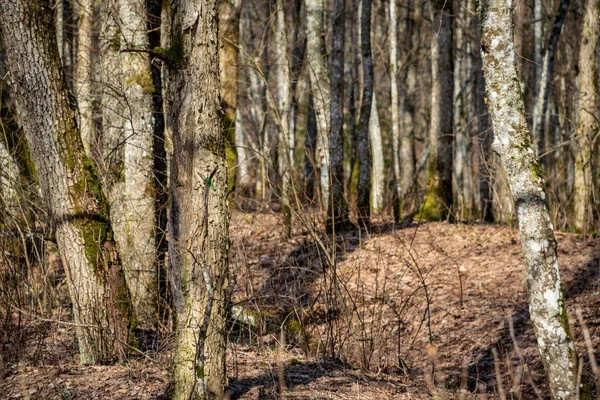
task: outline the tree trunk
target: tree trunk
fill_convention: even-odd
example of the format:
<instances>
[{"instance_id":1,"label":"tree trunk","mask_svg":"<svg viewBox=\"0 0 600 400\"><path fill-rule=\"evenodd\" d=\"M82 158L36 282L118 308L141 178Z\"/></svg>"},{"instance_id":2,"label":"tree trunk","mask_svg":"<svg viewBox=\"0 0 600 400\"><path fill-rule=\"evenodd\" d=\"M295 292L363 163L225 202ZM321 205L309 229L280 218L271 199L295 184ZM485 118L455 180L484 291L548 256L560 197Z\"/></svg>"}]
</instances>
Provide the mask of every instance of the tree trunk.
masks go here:
<instances>
[{"instance_id":1,"label":"tree trunk","mask_svg":"<svg viewBox=\"0 0 600 400\"><path fill-rule=\"evenodd\" d=\"M329 179L330 169L329 153L330 103L331 99L330 90L330 84L325 52L324 0L305 0L305 6L306 16L307 58L318 131L316 156L317 166L320 170L321 203L324 210L328 210L328 205L330 194L330 183Z\"/></svg>"},{"instance_id":2,"label":"tree trunk","mask_svg":"<svg viewBox=\"0 0 600 400\"><path fill-rule=\"evenodd\" d=\"M443 220L450 216L453 204L452 177L453 149L453 100L454 96L453 83L452 36L452 3L444 0L432 0L431 9L433 24L432 69L431 123L429 136L430 158L427 194L424 207L424 217L435 220Z\"/></svg>"},{"instance_id":3,"label":"tree trunk","mask_svg":"<svg viewBox=\"0 0 600 400\"><path fill-rule=\"evenodd\" d=\"M122 316L127 316L128 294L126 286L117 287L119 265L112 251L108 204L103 195L93 162L85 155L79 131L75 121L75 107L71 100L61 68L51 11L47 2L36 0L8 0L0 2L0 22L8 69L17 80L11 85L36 167L41 190L54 226L57 244L67 277L82 364L105 362L113 358L115 335L126 340L127 332L121 332L115 322Z\"/></svg>"},{"instance_id":4,"label":"tree trunk","mask_svg":"<svg viewBox=\"0 0 600 400\"><path fill-rule=\"evenodd\" d=\"M226 381L225 369L227 290L228 283L229 215L227 201L227 168L225 152L225 141L220 113L220 86L218 44L218 13L216 0L177 0L173 6L174 13L171 33L170 84L170 96L172 103L174 152L171 170L171 185L169 235L170 280L176 312L176 346L174 354L173 387L173 399L185 399L222 398Z\"/></svg>"},{"instance_id":5,"label":"tree trunk","mask_svg":"<svg viewBox=\"0 0 600 400\"><path fill-rule=\"evenodd\" d=\"M396 223L400 220L402 215L401 204L401 194L400 155L400 111L398 81L398 16L396 6L396 0L390 0L388 12L389 16L390 55L390 72L391 82L390 86L391 94L391 112L392 138L392 158L393 164L394 180L393 213Z\"/></svg>"},{"instance_id":6,"label":"tree trunk","mask_svg":"<svg viewBox=\"0 0 600 400\"><path fill-rule=\"evenodd\" d=\"M119 56L124 86L124 95L128 106L122 122L123 126L123 140L122 181L118 185L121 196L116 199L120 204L111 204L121 213L112 212L115 237L123 265L125 276L132 295L132 300L138 319L140 329L154 329L157 321L157 299L155 223L155 212L156 190L153 171L154 158L153 137L155 129L153 96L156 89L153 84L150 61L140 53L124 52ZM119 12L121 43L121 50L132 49L144 49L149 47L145 0L121 0L119 4Z\"/></svg>"},{"instance_id":7,"label":"tree trunk","mask_svg":"<svg viewBox=\"0 0 600 400\"><path fill-rule=\"evenodd\" d=\"M357 203L359 227L368 227L370 223L371 167L371 156L369 138L369 130L373 96L373 67L371 49L371 0L360 0L360 24L359 22L362 66L362 75L363 89L361 99L360 113L358 129L357 148L357 155L359 163L359 169Z\"/></svg>"},{"instance_id":8,"label":"tree trunk","mask_svg":"<svg viewBox=\"0 0 600 400\"><path fill-rule=\"evenodd\" d=\"M550 89L554 65L554 60L561 31L567 12L569 4L569 0L561 0L559 8L552 28L550 40L544 56L540 79L534 108L532 128L533 130L534 148L539 156L541 157L545 151L545 141L546 141L544 129ZM545 166L544 160L546 157L541 160Z\"/></svg>"},{"instance_id":9,"label":"tree trunk","mask_svg":"<svg viewBox=\"0 0 600 400\"><path fill-rule=\"evenodd\" d=\"M592 202L592 153L593 139L599 128L595 111L598 87L596 76L597 72L595 54L597 44L600 13L600 0L586 0L579 58L579 101L577 111L577 130L573 140L575 151L575 161L573 191L573 207L574 211L573 226L576 230L586 233L593 221Z\"/></svg>"},{"instance_id":10,"label":"tree trunk","mask_svg":"<svg viewBox=\"0 0 600 400\"><path fill-rule=\"evenodd\" d=\"M513 37L512 8L503 0L483 0L480 7L482 59L489 101L488 105L495 131L494 150L500 155L517 211L527 278L530 314L538 340L538 346L546 372L553 398L562 399L575 399L578 367L575 349L571 340L559 273L556 243L550 218L539 161L533 150L526 120L520 83L516 69Z\"/></svg>"},{"instance_id":11,"label":"tree trunk","mask_svg":"<svg viewBox=\"0 0 600 400\"><path fill-rule=\"evenodd\" d=\"M371 105L371 112L369 124L369 136L371 152L372 169L371 172L371 211L375 214L380 214L383 208L383 204L385 193L385 179L384 162L383 147L381 127L378 114L377 101L375 92L373 92L373 99Z\"/></svg>"},{"instance_id":12,"label":"tree trunk","mask_svg":"<svg viewBox=\"0 0 600 400\"><path fill-rule=\"evenodd\" d=\"M307 124L305 142L305 155L303 172L305 183L305 195L308 200L312 202L315 196L316 166L315 156L316 152L317 137L318 135L316 118L312 93L309 93L309 100L307 116Z\"/></svg>"},{"instance_id":13,"label":"tree trunk","mask_svg":"<svg viewBox=\"0 0 600 400\"><path fill-rule=\"evenodd\" d=\"M75 7L75 14L77 14L78 21L77 48L77 62L75 68L74 78L75 82L75 90L79 112L78 122L86 155L92 159L94 156L92 150L96 141L93 116L93 100L92 83L93 71L92 54L93 40L94 2L91 0L80 0Z\"/></svg>"},{"instance_id":14,"label":"tree trunk","mask_svg":"<svg viewBox=\"0 0 600 400\"><path fill-rule=\"evenodd\" d=\"M152 146L153 152L153 168L155 195L155 202L154 209L155 221L154 232L156 251L155 262L156 260L155 270L158 275L156 281L158 285L158 317L164 323L168 323L171 307L169 294L166 263L167 241L166 235L167 229L168 183L168 175L166 148L166 137L165 108L163 98L163 67L157 62L152 62L150 67L153 85L153 125L154 129ZM163 0L146 0L148 18L147 23L149 48L161 47L161 37L166 27L161 26Z\"/></svg>"},{"instance_id":15,"label":"tree trunk","mask_svg":"<svg viewBox=\"0 0 600 400\"><path fill-rule=\"evenodd\" d=\"M401 214L406 215L412 213L415 206L417 183L417 174L414 136L415 132L415 120L414 116L417 109L415 106L417 97L416 92L417 83L416 74L417 65L411 65L410 61L414 60L414 56L418 49L418 45L412 44L412 38L414 29L413 17L416 11L412 6L412 2L409 2L406 11L405 23L401 27L401 37L404 37L403 43L408 49L403 57L406 61L402 68L402 82L404 90L402 91L400 101L400 111L401 115L400 128L400 155L399 157L401 161L400 172L401 179L400 184L401 191L400 195L401 207Z\"/></svg>"},{"instance_id":16,"label":"tree trunk","mask_svg":"<svg viewBox=\"0 0 600 400\"><path fill-rule=\"evenodd\" d=\"M282 221L284 229L284 236L288 238L291 237L291 204L290 200L291 184L291 164L289 139L290 129L290 113L291 95L289 83L290 81L290 67L286 24L284 4L282 0L277 0L276 5L276 25L274 31L275 63L274 67L275 71L277 103L275 107L276 120L279 128L279 149L278 153L279 171L281 179L281 195Z\"/></svg>"},{"instance_id":17,"label":"tree trunk","mask_svg":"<svg viewBox=\"0 0 600 400\"><path fill-rule=\"evenodd\" d=\"M344 56L345 34L345 0L335 0L333 7L332 22L332 43L330 72L331 80L331 105L330 109L331 125L329 148L331 168L331 200L327 217L327 232L340 232L349 228L348 206L344 196L344 145L343 141L344 105Z\"/></svg>"},{"instance_id":18,"label":"tree trunk","mask_svg":"<svg viewBox=\"0 0 600 400\"><path fill-rule=\"evenodd\" d=\"M481 219L485 222L495 222L493 209L491 172L495 166L492 160L492 151L491 146L494 135L486 103L485 82L482 68L481 51L479 40L474 43L474 51L473 53L476 83L475 84L475 108L477 116L477 132L479 171L479 196ZM479 24L477 24L477 32L479 32ZM500 176L496 176L496 180L500 179ZM480 38L478 33L477 38Z\"/></svg>"}]
</instances>

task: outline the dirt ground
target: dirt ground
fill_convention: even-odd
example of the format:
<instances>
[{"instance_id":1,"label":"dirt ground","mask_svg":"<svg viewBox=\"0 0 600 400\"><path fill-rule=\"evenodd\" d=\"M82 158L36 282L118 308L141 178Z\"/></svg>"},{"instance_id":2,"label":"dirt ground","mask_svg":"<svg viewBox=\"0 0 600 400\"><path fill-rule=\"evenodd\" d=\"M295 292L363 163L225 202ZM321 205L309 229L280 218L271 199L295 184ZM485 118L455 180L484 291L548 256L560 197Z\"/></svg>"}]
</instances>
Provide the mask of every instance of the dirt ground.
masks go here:
<instances>
[{"instance_id":1,"label":"dirt ground","mask_svg":"<svg viewBox=\"0 0 600 400\"><path fill-rule=\"evenodd\" d=\"M396 399L455 398L548 398L548 391L527 309L525 277L518 231L506 226L474 224L418 223L400 229L380 220L369 235L357 232L335 238L314 235L314 225L297 226L292 239L282 241L279 215L233 213L231 221L231 284L234 308L241 312L231 326L228 366L232 399ZM55 320L69 321L69 306L64 279L55 279L60 301L51 317L14 312L13 329L1 333L0 398L15 399L162 399L170 378L169 366L173 337L162 337L158 352L130 355L126 362L107 366L78 366L73 327ZM583 377L595 388L587 347L575 313L579 308L592 338L592 353L598 356L600 313L600 241L557 232L562 282L578 353L586 361Z\"/></svg>"}]
</instances>

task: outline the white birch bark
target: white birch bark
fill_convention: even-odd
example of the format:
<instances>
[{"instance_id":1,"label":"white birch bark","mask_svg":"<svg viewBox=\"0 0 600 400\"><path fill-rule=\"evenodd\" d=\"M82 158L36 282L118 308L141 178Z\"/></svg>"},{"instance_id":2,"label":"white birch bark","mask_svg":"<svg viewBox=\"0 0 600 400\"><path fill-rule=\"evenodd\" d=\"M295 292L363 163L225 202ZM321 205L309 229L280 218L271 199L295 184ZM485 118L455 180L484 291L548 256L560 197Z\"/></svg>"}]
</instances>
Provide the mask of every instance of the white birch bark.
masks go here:
<instances>
[{"instance_id":1,"label":"white birch bark","mask_svg":"<svg viewBox=\"0 0 600 400\"><path fill-rule=\"evenodd\" d=\"M377 101L375 93L373 93L371 107L371 116L369 122L369 134L371 154L372 163L371 178L372 182L371 195L371 211L375 214L381 213L385 194L385 178L383 148L381 128L377 108Z\"/></svg>"},{"instance_id":2,"label":"white birch bark","mask_svg":"<svg viewBox=\"0 0 600 400\"><path fill-rule=\"evenodd\" d=\"M307 48L306 52L313 96L318 131L316 157L317 166L320 170L321 203L324 210L327 210L330 194L330 186L329 177L330 173L329 150L330 106L330 86L325 50L324 0L305 0Z\"/></svg>"},{"instance_id":3,"label":"white birch bark","mask_svg":"<svg viewBox=\"0 0 600 400\"><path fill-rule=\"evenodd\" d=\"M276 120L279 127L279 170L281 178L281 200L284 234L287 238L291 236L291 206L290 201L291 179L291 166L289 136L290 132L289 115L291 101L290 82L290 66L288 50L288 45L284 4L282 0L277 0L276 5L276 25L274 30L275 52L276 59L274 68L275 70L277 103L275 108Z\"/></svg>"},{"instance_id":4,"label":"white birch bark","mask_svg":"<svg viewBox=\"0 0 600 400\"><path fill-rule=\"evenodd\" d=\"M78 27L77 44L77 60L74 74L75 90L79 112L79 125L85 151L88 157L93 158L95 135L93 117L92 80L93 74L92 65L92 52L93 32L92 34L94 16L93 7L93 0L80 0L74 4L74 14L77 14Z\"/></svg>"},{"instance_id":5,"label":"white birch bark","mask_svg":"<svg viewBox=\"0 0 600 400\"><path fill-rule=\"evenodd\" d=\"M514 200L519 222L528 289L529 310L538 341L538 347L554 399L576 399L577 357L570 335L558 265L556 242L549 213L539 161L532 147L515 59L513 36L513 9L503 0L483 0L480 7L482 60L489 102L488 106L491 114L495 136L493 144L495 151L499 154Z\"/></svg>"},{"instance_id":6,"label":"white birch bark","mask_svg":"<svg viewBox=\"0 0 600 400\"><path fill-rule=\"evenodd\" d=\"M390 47L390 72L391 82L390 86L391 94L391 111L392 137L392 156L395 186L394 207L394 214L397 221L401 216L401 197L402 193L400 169L400 110L398 82L398 16L396 8L396 0L390 0L389 7L389 25Z\"/></svg>"}]
</instances>

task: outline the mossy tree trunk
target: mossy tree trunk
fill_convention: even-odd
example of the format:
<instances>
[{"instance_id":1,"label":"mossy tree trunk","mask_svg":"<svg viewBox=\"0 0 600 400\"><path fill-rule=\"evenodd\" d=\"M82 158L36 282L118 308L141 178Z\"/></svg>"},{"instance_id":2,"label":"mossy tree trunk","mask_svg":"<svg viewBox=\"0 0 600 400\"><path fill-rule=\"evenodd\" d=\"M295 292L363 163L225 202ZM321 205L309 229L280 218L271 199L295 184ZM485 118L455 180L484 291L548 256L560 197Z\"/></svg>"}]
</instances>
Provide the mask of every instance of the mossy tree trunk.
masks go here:
<instances>
[{"instance_id":1,"label":"mossy tree trunk","mask_svg":"<svg viewBox=\"0 0 600 400\"><path fill-rule=\"evenodd\" d=\"M221 113L218 41L218 9L216 0L178 0L173 2L173 19L171 34L169 84L173 121L173 159L171 170L169 237L170 281L176 312L176 346L174 355L173 386L173 399L185 399L222 398L226 384L225 361L229 239L228 235L229 219L227 200L227 169Z\"/></svg>"},{"instance_id":2,"label":"mossy tree trunk","mask_svg":"<svg viewBox=\"0 0 600 400\"><path fill-rule=\"evenodd\" d=\"M451 213L453 202L452 173L453 157L453 101L454 97L452 45L453 44L452 23L453 10L451 1L439 0L431 1L432 31L433 39L431 56L432 70L431 106L431 122L429 136L430 155L428 184L424 215L431 219L446 219Z\"/></svg>"},{"instance_id":3,"label":"mossy tree trunk","mask_svg":"<svg viewBox=\"0 0 600 400\"><path fill-rule=\"evenodd\" d=\"M483 0L480 5L482 59L491 116L495 134L493 148L499 155L506 174L517 212L526 269L529 309L538 341L538 348L545 368L553 398L560 399L576 399L578 375L577 356L571 339L558 267L557 250L539 160L533 149L525 116L525 108L515 62L513 31L513 10L505 0Z\"/></svg>"},{"instance_id":4,"label":"mossy tree trunk","mask_svg":"<svg viewBox=\"0 0 600 400\"><path fill-rule=\"evenodd\" d=\"M80 362L84 364L103 362L112 359L115 346L115 335L124 334L121 339L127 340L127 332L115 323L128 316L129 304L126 286L115 287L119 280L119 266L113 251L108 204L102 192L94 164L85 154L76 121L75 106L71 100L61 68L51 11L47 2L38 0L7 0L0 2L0 23L4 47L7 53L6 63L13 79L11 86L23 126L29 143L42 193L51 218L62 262L66 272L80 352Z\"/></svg>"},{"instance_id":5,"label":"mossy tree trunk","mask_svg":"<svg viewBox=\"0 0 600 400\"><path fill-rule=\"evenodd\" d=\"M150 61L142 53L122 52L119 56L119 67L122 72L123 93L127 104L123 118L117 121L122 127L122 178L113 189L116 196L111 206L114 210L112 217L116 240L123 265L124 274L131 292L133 305L138 319L138 328L146 330L155 329L157 321L157 296L158 292L156 267L157 251L155 231L156 223L155 204L157 192L153 173L154 161L154 140L155 126L153 97L155 93ZM149 44L147 20L146 0L122 0L118 3L121 41L121 50L147 48Z\"/></svg>"}]
</instances>

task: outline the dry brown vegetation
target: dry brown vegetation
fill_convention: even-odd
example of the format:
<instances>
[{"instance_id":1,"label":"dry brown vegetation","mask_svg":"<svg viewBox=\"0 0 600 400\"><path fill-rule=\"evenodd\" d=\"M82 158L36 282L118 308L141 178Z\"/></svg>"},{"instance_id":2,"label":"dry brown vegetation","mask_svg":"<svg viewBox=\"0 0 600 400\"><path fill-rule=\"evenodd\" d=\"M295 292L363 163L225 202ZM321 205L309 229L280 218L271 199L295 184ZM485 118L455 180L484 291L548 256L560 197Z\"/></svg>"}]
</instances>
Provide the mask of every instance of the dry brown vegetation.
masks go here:
<instances>
[{"instance_id":1,"label":"dry brown vegetation","mask_svg":"<svg viewBox=\"0 0 600 400\"><path fill-rule=\"evenodd\" d=\"M400 230L382 220L367 234L357 232L335 238L311 235L309 226L295 230L293 239L284 242L278 214L233 212L231 223L231 271L234 308L239 311L237 320L231 323L228 363L232 399L275 398L318 399L393 398L474 398L537 398L536 392L545 399L549 394L528 315L519 231L505 226L471 224L415 223ZM157 399L164 395L168 383L173 337L161 337L158 351L142 354L132 351L118 364L107 366L78 366L73 325L59 321L70 321L66 282L58 261L49 248L50 258L30 271L26 281L8 266L10 258L4 260L1 320L2 371L0 388L1 398L40 399ZM600 241L557 232L563 287L572 319L580 307L596 349L600 322L598 308ZM571 322L579 353L586 361L584 376L594 383L581 328L575 318ZM335 247L335 268L327 261ZM46 294L34 299L31 292Z\"/></svg>"}]
</instances>

